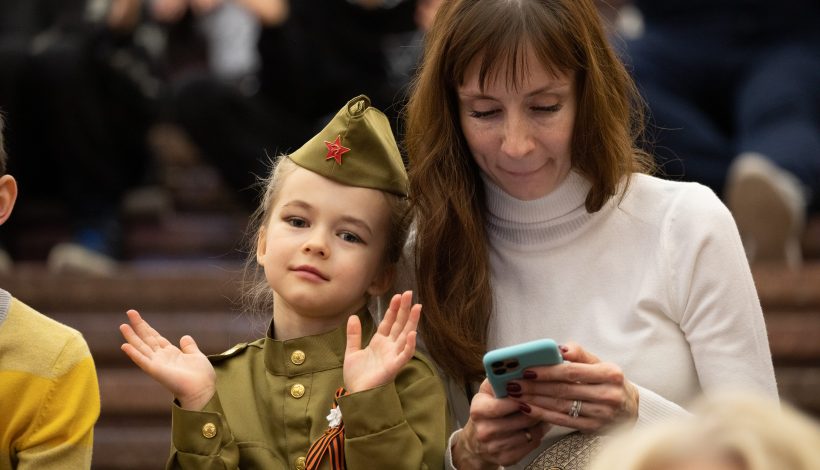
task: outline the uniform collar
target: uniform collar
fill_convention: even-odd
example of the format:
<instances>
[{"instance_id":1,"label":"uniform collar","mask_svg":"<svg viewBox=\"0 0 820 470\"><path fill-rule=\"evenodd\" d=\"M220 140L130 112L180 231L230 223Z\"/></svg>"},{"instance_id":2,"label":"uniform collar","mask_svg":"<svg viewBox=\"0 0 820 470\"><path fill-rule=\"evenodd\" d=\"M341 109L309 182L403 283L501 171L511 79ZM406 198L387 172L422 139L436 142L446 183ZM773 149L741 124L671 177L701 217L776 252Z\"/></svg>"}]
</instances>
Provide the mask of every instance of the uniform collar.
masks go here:
<instances>
[{"instance_id":1,"label":"uniform collar","mask_svg":"<svg viewBox=\"0 0 820 470\"><path fill-rule=\"evenodd\" d=\"M322 371L341 367L343 363L346 345L346 323L329 332L282 341L273 339L270 330L265 340L264 348L266 369L274 375L294 376ZM361 320L363 336L363 347L367 344L375 331L373 319L369 312L366 310L357 314Z\"/></svg>"}]
</instances>

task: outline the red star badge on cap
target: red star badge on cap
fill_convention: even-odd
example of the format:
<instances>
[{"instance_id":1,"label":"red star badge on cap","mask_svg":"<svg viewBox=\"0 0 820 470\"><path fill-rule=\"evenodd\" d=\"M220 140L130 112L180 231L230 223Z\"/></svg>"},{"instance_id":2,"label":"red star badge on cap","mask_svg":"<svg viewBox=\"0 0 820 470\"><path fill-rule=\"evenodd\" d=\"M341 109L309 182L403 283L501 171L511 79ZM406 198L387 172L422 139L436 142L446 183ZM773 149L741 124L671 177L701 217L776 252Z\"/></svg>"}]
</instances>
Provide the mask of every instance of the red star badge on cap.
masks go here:
<instances>
[{"instance_id":1,"label":"red star badge on cap","mask_svg":"<svg viewBox=\"0 0 820 470\"><path fill-rule=\"evenodd\" d=\"M340 136L337 136L334 142L324 141L328 149L326 160L333 158L340 166L342 163L342 155L351 150L341 145L340 140Z\"/></svg>"}]
</instances>

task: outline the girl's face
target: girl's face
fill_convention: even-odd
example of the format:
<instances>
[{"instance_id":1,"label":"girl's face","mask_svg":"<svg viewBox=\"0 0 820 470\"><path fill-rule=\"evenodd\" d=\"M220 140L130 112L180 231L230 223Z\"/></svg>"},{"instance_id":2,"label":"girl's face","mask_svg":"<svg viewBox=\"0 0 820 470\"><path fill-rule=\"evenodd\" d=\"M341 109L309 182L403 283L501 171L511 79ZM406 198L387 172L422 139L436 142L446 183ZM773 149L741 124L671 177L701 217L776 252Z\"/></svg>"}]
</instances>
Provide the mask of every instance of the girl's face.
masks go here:
<instances>
[{"instance_id":1,"label":"girl's face","mask_svg":"<svg viewBox=\"0 0 820 470\"><path fill-rule=\"evenodd\" d=\"M257 260L264 269L267 281L274 292L275 318L279 321L310 323L313 331L328 331L344 323L348 316L361 310L366 302L366 294L377 295L385 291L390 277L384 267L384 256L389 220L389 208L385 195L378 190L342 185L298 166L284 180L273 206L269 220L260 235L257 248Z\"/></svg>"},{"instance_id":2,"label":"girl's face","mask_svg":"<svg viewBox=\"0 0 820 470\"><path fill-rule=\"evenodd\" d=\"M526 59L527 71L519 75L521 82L518 87L507 81L503 70L494 80L491 74L482 93L479 84L480 57L475 58L467 69L463 83L458 89L460 124L473 158L486 176L511 196L521 200L533 200L549 194L567 177L571 167L571 141L576 112L574 74L553 75L528 48Z\"/></svg>"}]
</instances>

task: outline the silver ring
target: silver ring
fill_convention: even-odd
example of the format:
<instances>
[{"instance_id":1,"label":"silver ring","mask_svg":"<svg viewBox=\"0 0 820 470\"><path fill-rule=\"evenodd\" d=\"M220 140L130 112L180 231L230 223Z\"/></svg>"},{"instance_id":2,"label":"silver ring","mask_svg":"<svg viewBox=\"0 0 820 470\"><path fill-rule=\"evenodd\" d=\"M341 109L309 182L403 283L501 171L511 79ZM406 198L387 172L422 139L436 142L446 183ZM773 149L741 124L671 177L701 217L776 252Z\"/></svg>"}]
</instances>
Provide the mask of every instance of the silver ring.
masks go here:
<instances>
[{"instance_id":1,"label":"silver ring","mask_svg":"<svg viewBox=\"0 0 820 470\"><path fill-rule=\"evenodd\" d=\"M532 435L531 434L528 430L525 430L524 433L528 443L531 443L533 439Z\"/></svg>"},{"instance_id":2,"label":"silver ring","mask_svg":"<svg viewBox=\"0 0 820 470\"><path fill-rule=\"evenodd\" d=\"M580 414L581 409L582 405L582 401L578 400L574 400L571 406L569 413L568 413L571 418L577 418Z\"/></svg>"}]
</instances>

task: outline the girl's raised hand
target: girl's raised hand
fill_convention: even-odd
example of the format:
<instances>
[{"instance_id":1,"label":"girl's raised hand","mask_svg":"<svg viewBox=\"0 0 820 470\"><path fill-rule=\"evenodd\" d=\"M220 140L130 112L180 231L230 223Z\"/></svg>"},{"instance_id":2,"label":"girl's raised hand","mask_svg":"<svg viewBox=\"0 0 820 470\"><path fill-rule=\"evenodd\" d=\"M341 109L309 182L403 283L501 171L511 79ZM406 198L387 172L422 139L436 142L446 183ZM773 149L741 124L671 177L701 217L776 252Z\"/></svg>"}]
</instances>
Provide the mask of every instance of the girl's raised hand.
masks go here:
<instances>
[{"instance_id":1,"label":"girl's raised hand","mask_svg":"<svg viewBox=\"0 0 820 470\"><path fill-rule=\"evenodd\" d=\"M415 351L416 341L416 331L421 311L421 304L412 304L412 291L407 291L402 294L394 294L387 311L376 332L365 349L361 349L362 335L360 319L355 314L349 317L347 327L347 342L343 372L345 388L350 393L371 389L389 382L395 378L399 371L410 359Z\"/></svg>"},{"instance_id":2,"label":"girl's raised hand","mask_svg":"<svg viewBox=\"0 0 820 470\"><path fill-rule=\"evenodd\" d=\"M198 348L194 340L189 336L183 336L180 340L180 348L176 347L154 329L134 310L129 310L127 314L130 324L120 324L120 330L126 341L121 348L135 364L172 393L179 401L182 408L199 412L214 395L216 388L216 379L213 367L208 359Z\"/></svg>"}]
</instances>

